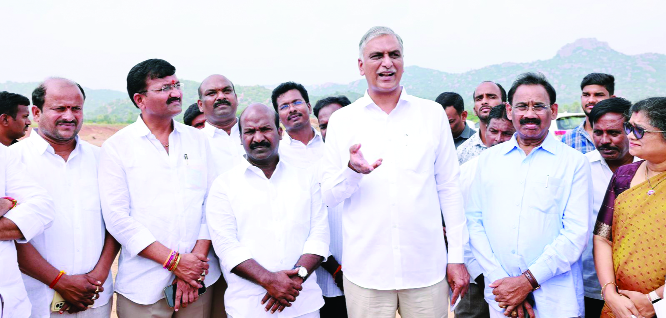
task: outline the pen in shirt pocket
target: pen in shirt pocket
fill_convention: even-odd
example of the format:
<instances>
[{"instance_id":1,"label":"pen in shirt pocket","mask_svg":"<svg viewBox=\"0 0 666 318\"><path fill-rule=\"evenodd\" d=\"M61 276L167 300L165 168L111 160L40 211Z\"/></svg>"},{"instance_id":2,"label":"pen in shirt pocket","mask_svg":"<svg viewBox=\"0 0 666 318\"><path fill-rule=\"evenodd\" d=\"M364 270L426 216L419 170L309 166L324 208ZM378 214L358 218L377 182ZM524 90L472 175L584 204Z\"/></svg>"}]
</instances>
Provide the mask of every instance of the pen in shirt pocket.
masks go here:
<instances>
[{"instance_id":1,"label":"pen in shirt pocket","mask_svg":"<svg viewBox=\"0 0 666 318\"><path fill-rule=\"evenodd\" d=\"M186 163L186 165L188 165L189 167L188 156L187 154L184 154L184 159Z\"/></svg>"},{"instance_id":2,"label":"pen in shirt pocket","mask_svg":"<svg viewBox=\"0 0 666 318\"><path fill-rule=\"evenodd\" d=\"M549 175L547 175L546 178L546 184L545 188L548 188L549 182Z\"/></svg>"}]
</instances>

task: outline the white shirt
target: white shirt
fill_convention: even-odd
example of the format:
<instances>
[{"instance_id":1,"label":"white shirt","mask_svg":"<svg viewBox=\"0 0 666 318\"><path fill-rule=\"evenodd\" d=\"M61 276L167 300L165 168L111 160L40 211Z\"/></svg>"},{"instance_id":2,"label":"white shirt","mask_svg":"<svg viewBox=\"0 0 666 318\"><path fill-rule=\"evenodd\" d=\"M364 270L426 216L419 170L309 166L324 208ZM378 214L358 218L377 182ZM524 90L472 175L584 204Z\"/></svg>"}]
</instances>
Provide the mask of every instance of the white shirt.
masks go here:
<instances>
[{"instance_id":1,"label":"white shirt","mask_svg":"<svg viewBox=\"0 0 666 318\"><path fill-rule=\"evenodd\" d=\"M346 277L355 284L369 289L392 290L432 286L445 278L447 263L463 263L463 246L468 239L463 210L463 200L459 188L459 166L447 116L441 106L435 102L408 95L403 88L399 101L389 115L381 110L367 94L352 104L333 113L329 122L326 145L326 153L322 162L323 175L322 194L327 205L334 206L344 201L342 220L343 238L343 270ZM369 163L383 157L382 165L367 175L359 174L348 168L350 146L358 143L362 145L360 150ZM448 258L442 231L442 216L447 226Z\"/></svg>"},{"instance_id":2,"label":"white shirt","mask_svg":"<svg viewBox=\"0 0 666 318\"><path fill-rule=\"evenodd\" d=\"M313 254L328 257L329 232L326 209L322 203L319 185L314 175L280 160L270 179L267 179L262 171L246 161L216 179L211 188L207 208L207 216L213 244L218 255L228 287L225 293L225 309L232 317L268 317L291 318L317 311L324 303L320 289L316 282L316 276L314 272L303 285L303 289L291 307L286 307L283 312L272 314L265 312L261 300L267 291L263 287L230 272L239 264L252 258L267 270L273 272L292 269L303 254Z\"/></svg>"},{"instance_id":3,"label":"white shirt","mask_svg":"<svg viewBox=\"0 0 666 318\"><path fill-rule=\"evenodd\" d=\"M137 304L153 304L163 298L163 289L172 283L175 275L163 268L162 264L138 255L145 248L156 241L181 253L190 253L198 240L210 240L205 218L204 207L207 191L215 176L211 171L215 171L207 138L195 128L173 121L174 130L169 136L169 154L151 132L139 116L136 122L119 131L104 143L101 150L99 169L99 185L103 214L107 229L122 246L115 290ZM217 260L211 248L209 255L209 272L204 282L208 287L217 280L220 274Z\"/></svg>"},{"instance_id":4,"label":"white shirt","mask_svg":"<svg viewBox=\"0 0 666 318\"><path fill-rule=\"evenodd\" d=\"M464 199L465 205L469 205L470 189L476 174L479 157L475 156L464 163L460 167L460 188ZM470 283L476 283L475 280L478 276L483 274L483 271L477 260L474 258L469 241L465 246L464 254L466 267L470 275Z\"/></svg>"},{"instance_id":5,"label":"white shirt","mask_svg":"<svg viewBox=\"0 0 666 318\"><path fill-rule=\"evenodd\" d=\"M0 195L12 197L17 200L19 204L2 216L13 221L24 236L19 242L25 243L40 234L51 225L53 218L53 204L46 191L28 175L24 166L17 156L11 155L7 147L0 145ZM0 245L0 293L4 301L4 316L10 318L30 317L31 305L29 301L18 265L15 245L15 241L1 240Z\"/></svg>"},{"instance_id":6,"label":"white shirt","mask_svg":"<svg viewBox=\"0 0 666 318\"><path fill-rule=\"evenodd\" d=\"M280 160L288 163L302 169L312 170L321 180L320 165L321 159L324 155L324 141L319 131L313 129L315 136L306 145L299 141L291 138L288 133L285 132L279 146ZM342 259L342 204L338 204L337 206L327 207L329 227L331 235L330 240L330 255L333 255L339 263ZM317 274L317 282L322 290L323 296L328 297L335 297L345 295L336 284L333 277L330 273L320 266L315 271Z\"/></svg>"},{"instance_id":7,"label":"white shirt","mask_svg":"<svg viewBox=\"0 0 666 318\"><path fill-rule=\"evenodd\" d=\"M58 270L63 270L69 275L86 274L93 270L99 261L104 245L106 230L102 216L97 177L99 147L90 144L76 137L76 144L67 161L55 153L53 147L37 133L35 128L28 138L14 145L10 149L13 155L18 156L27 169L29 176L36 180L45 188L52 198L55 206L55 216L52 226L39 235L33 238L30 242L45 260ZM54 290L38 280L24 274L23 278L32 306L32 317L50 317ZM93 309L107 304L113 293L113 281L110 270L99 299L94 302Z\"/></svg>"},{"instance_id":8,"label":"white shirt","mask_svg":"<svg viewBox=\"0 0 666 318\"><path fill-rule=\"evenodd\" d=\"M212 155L213 156L217 175L221 174L229 170L234 166L245 160L243 156L245 152L241 142L239 129L237 121L228 134L224 130L217 128L207 121L206 124L201 130L208 138Z\"/></svg>"},{"instance_id":9,"label":"white shirt","mask_svg":"<svg viewBox=\"0 0 666 318\"><path fill-rule=\"evenodd\" d=\"M322 136L318 131L313 129L315 136L309 141L307 145L296 139L292 139L286 131L283 133L283 137L279 144L279 148L280 160L291 164L301 169L318 169L319 162L324 154L324 142Z\"/></svg>"}]
</instances>

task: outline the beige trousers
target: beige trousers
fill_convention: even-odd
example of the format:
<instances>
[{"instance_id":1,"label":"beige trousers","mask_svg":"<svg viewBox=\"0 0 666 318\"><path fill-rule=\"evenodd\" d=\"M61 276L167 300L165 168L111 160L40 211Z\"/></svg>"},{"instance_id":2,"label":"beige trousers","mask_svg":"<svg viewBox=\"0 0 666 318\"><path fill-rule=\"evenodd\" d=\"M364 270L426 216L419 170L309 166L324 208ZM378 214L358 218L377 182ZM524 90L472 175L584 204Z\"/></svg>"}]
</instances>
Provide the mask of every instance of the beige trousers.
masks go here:
<instances>
[{"instance_id":1,"label":"beige trousers","mask_svg":"<svg viewBox=\"0 0 666 318\"><path fill-rule=\"evenodd\" d=\"M227 288L227 284L222 274L217 281L210 287L208 292L212 292L211 311L210 318L228 318L226 312L224 305L224 294Z\"/></svg>"},{"instance_id":2,"label":"beige trousers","mask_svg":"<svg viewBox=\"0 0 666 318\"><path fill-rule=\"evenodd\" d=\"M431 286L420 288L397 290L377 290L364 288L356 285L343 276L343 280L348 314L349 318L395 318L397 310L402 318L445 318L448 314L448 296L449 286L445 279Z\"/></svg>"},{"instance_id":3,"label":"beige trousers","mask_svg":"<svg viewBox=\"0 0 666 318\"><path fill-rule=\"evenodd\" d=\"M166 300L162 299L155 303L150 305L145 305L137 304L118 293L117 302L117 312L118 318L209 318L211 314L211 302L214 294L208 291L200 296L197 301L186 308L181 308L178 312L174 312L174 309L168 306Z\"/></svg>"},{"instance_id":4,"label":"beige trousers","mask_svg":"<svg viewBox=\"0 0 666 318\"><path fill-rule=\"evenodd\" d=\"M86 318L109 318L111 314L113 305L113 298L111 298L108 303L102 306L95 308L90 308L84 311L72 314L66 312L62 315L59 314L59 312L52 312L50 316L52 318L63 317Z\"/></svg>"}]
</instances>

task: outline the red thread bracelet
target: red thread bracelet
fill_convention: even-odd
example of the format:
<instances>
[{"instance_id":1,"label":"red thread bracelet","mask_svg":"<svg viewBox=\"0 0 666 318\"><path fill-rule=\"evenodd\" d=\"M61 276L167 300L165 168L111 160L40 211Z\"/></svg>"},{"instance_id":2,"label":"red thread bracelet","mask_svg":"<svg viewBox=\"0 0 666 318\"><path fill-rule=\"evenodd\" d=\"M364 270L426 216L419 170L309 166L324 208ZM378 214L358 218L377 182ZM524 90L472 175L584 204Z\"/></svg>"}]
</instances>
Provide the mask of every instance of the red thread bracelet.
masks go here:
<instances>
[{"instance_id":1,"label":"red thread bracelet","mask_svg":"<svg viewBox=\"0 0 666 318\"><path fill-rule=\"evenodd\" d=\"M53 289L53 288L57 283L60 279L65 273L64 271L60 271L58 275L49 286L49 288Z\"/></svg>"},{"instance_id":2,"label":"red thread bracelet","mask_svg":"<svg viewBox=\"0 0 666 318\"><path fill-rule=\"evenodd\" d=\"M335 279L337 275L341 270L341 265L339 265L332 275L334 278Z\"/></svg>"},{"instance_id":3,"label":"red thread bracelet","mask_svg":"<svg viewBox=\"0 0 666 318\"><path fill-rule=\"evenodd\" d=\"M17 200L11 197L1 197L0 199L5 199L10 201L11 203L12 201L12 206L8 209L10 210L17 206Z\"/></svg>"}]
</instances>

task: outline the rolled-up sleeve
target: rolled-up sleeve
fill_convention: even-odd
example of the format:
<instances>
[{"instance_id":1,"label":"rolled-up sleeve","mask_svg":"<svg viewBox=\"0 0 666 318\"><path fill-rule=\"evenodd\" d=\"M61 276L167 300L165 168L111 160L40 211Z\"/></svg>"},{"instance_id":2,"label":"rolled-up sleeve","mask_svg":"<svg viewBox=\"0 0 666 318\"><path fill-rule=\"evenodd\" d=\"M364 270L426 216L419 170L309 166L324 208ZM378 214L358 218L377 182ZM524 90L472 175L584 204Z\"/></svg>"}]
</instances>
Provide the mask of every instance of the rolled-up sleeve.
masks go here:
<instances>
[{"instance_id":1,"label":"rolled-up sleeve","mask_svg":"<svg viewBox=\"0 0 666 318\"><path fill-rule=\"evenodd\" d=\"M441 127L435 162L435 179L440 205L440 209L446 225L446 234L448 242L448 263L464 263L464 247L468 241L468 234L464 210L463 199L459 185L459 179L460 171L455 148L448 121L446 116L442 114Z\"/></svg>"},{"instance_id":2,"label":"rolled-up sleeve","mask_svg":"<svg viewBox=\"0 0 666 318\"><path fill-rule=\"evenodd\" d=\"M19 204L3 216L14 222L23 235L23 239L16 241L22 243L26 243L49 227L50 227L54 217L54 206L52 201L45 189L40 186L29 176L24 167L19 160L18 156L11 155L5 148L2 153L6 157L5 174L6 195L11 197L17 200Z\"/></svg>"},{"instance_id":3,"label":"rolled-up sleeve","mask_svg":"<svg viewBox=\"0 0 666 318\"><path fill-rule=\"evenodd\" d=\"M224 271L229 272L241 263L245 261L253 258L251 251L240 243L237 237L238 235L237 221L227 195L227 186L222 177L216 180L210 189L208 197L208 203L206 206L206 214L208 219L216 221L210 223L208 228L210 233L215 251L219 258Z\"/></svg>"},{"instance_id":4,"label":"rolled-up sleeve","mask_svg":"<svg viewBox=\"0 0 666 318\"><path fill-rule=\"evenodd\" d=\"M329 256L330 232L328 220L328 213L326 207L322 202L320 186L316 180L312 178L311 185L311 207L310 230L309 235L304 245L303 254L312 254L321 256L325 259Z\"/></svg>"},{"instance_id":5,"label":"rolled-up sleeve","mask_svg":"<svg viewBox=\"0 0 666 318\"><path fill-rule=\"evenodd\" d=\"M566 204L562 218L562 222L563 226L559 234L552 243L546 246L543 253L529 268L537 281L541 284L553 277L567 272L571 270L571 265L579 260L588 242L589 228L589 214L592 210L593 194L593 186L591 180L591 169L588 161L583 156L578 163L574 175L573 184L570 188L569 198Z\"/></svg>"},{"instance_id":6,"label":"rolled-up sleeve","mask_svg":"<svg viewBox=\"0 0 666 318\"><path fill-rule=\"evenodd\" d=\"M152 233L144 226L133 218L130 214L130 196L126 173L122 162L116 150L108 144L102 145L98 174L98 178L103 217L106 225L107 229L122 246L133 256L137 255L156 240Z\"/></svg>"}]
</instances>

